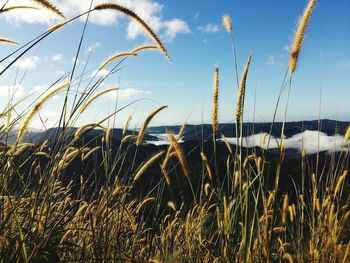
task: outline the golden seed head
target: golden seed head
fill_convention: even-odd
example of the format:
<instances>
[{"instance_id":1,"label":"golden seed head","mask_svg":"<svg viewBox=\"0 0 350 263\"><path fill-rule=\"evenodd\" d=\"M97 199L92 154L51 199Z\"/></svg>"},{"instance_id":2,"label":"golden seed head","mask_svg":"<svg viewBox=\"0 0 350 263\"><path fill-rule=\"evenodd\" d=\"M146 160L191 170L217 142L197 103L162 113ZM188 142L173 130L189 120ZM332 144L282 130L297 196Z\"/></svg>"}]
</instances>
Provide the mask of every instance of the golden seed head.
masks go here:
<instances>
[{"instance_id":1,"label":"golden seed head","mask_svg":"<svg viewBox=\"0 0 350 263\"><path fill-rule=\"evenodd\" d=\"M145 31L155 43L158 47L163 52L166 57L166 58L170 60L167 50L159 38L147 23L134 12L131 10L125 7L115 3L103 3L96 5L93 10L106 10L110 9L111 10L115 10L125 14L137 22L143 27Z\"/></svg>"},{"instance_id":2,"label":"golden seed head","mask_svg":"<svg viewBox=\"0 0 350 263\"><path fill-rule=\"evenodd\" d=\"M216 136L218 132L218 102L219 84L219 70L217 66L215 69L214 79L213 96L213 115L212 124L213 132Z\"/></svg>"},{"instance_id":3,"label":"golden seed head","mask_svg":"<svg viewBox=\"0 0 350 263\"><path fill-rule=\"evenodd\" d=\"M346 131L344 138L344 143L347 143L350 137L350 125L349 125Z\"/></svg>"},{"instance_id":4,"label":"golden seed head","mask_svg":"<svg viewBox=\"0 0 350 263\"><path fill-rule=\"evenodd\" d=\"M162 105L155 110L149 114L140 130L138 134L137 140L136 141L136 145L140 145L142 143L144 136L145 133L149 123L154 117L156 115L162 110L168 106L166 105Z\"/></svg>"},{"instance_id":5,"label":"golden seed head","mask_svg":"<svg viewBox=\"0 0 350 263\"><path fill-rule=\"evenodd\" d=\"M242 120L242 115L244 104L244 100L246 84L247 77L250 64L252 55L250 52L247 63L243 72L243 73L242 77L240 81L238 94L237 99L236 118L237 126Z\"/></svg>"},{"instance_id":6,"label":"golden seed head","mask_svg":"<svg viewBox=\"0 0 350 263\"><path fill-rule=\"evenodd\" d=\"M308 25L314 9L316 4L316 0L309 0L309 2L303 14L303 16L299 19L297 29L292 43L290 52L289 69L290 73L294 73L296 68L297 63L300 52L304 39L305 35L305 31Z\"/></svg>"},{"instance_id":7,"label":"golden seed head","mask_svg":"<svg viewBox=\"0 0 350 263\"><path fill-rule=\"evenodd\" d=\"M232 32L232 23L231 19L229 15L224 15L222 19L223 24L227 32L230 33Z\"/></svg>"}]
</instances>

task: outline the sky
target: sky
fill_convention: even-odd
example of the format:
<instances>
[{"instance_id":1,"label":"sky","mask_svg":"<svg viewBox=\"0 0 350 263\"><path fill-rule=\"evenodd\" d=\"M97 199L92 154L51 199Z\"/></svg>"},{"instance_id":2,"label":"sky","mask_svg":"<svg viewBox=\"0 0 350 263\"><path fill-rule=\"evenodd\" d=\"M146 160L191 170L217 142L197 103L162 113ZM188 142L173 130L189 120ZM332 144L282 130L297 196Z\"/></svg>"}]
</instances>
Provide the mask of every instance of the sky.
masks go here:
<instances>
[{"instance_id":1,"label":"sky","mask_svg":"<svg viewBox=\"0 0 350 263\"><path fill-rule=\"evenodd\" d=\"M111 93L96 99L79 118L77 125L100 120L118 108L135 101L116 115L115 126L122 128L129 115L133 115L132 127L138 127L152 110L164 104L169 106L152 121L151 125L169 125L187 123L211 123L213 78L215 67L219 66L220 74L219 101L219 122L234 122L237 87L230 39L222 24L222 15L230 14L233 25L233 36L237 51L238 71L241 75L250 51L252 60L247 82L244 116L245 121L267 122L272 120L274 109L281 84L288 65L288 47L292 40L297 20L307 4L306 0L265 1L253 0L190 0L110 0L131 9L147 22L165 44L171 58L171 63L158 51L146 51L127 59L122 63L118 72L105 80L100 90L112 87L120 88L118 93ZM287 117L288 121L317 119L319 114L319 102L321 101L320 117L350 121L349 97L350 72L350 0L319 0L308 28L306 37L293 79ZM0 77L0 105L6 105L9 93L14 95L14 101L20 101L18 108L24 110L48 88L67 72L71 72L86 17L56 31L33 48ZM87 86L101 62L113 54L127 51L144 44L153 44L151 40L137 24L124 15L114 11L100 12L91 14L84 36L75 74L78 84L81 73L86 72L80 83L81 88ZM0 37L7 38L23 44L37 36L62 19L49 11L43 9L31 0L10 0L8 7L15 4L40 7L36 10L21 10L0 14ZM47 127L54 126L61 111L64 95L60 94L49 100L39 112ZM69 18L88 10L91 1L71 0L52 1ZM3 58L19 47L0 43L0 57ZM287 94L283 94L277 120L282 120ZM0 63L0 70L13 60L13 56ZM43 125L37 117L30 125L37 128ZM109 65L100 74L107 73L114 65ZM95 0L93 5L103 2ZM0 0L0 6L6 1Z\"/></svg>"}]
</instances>

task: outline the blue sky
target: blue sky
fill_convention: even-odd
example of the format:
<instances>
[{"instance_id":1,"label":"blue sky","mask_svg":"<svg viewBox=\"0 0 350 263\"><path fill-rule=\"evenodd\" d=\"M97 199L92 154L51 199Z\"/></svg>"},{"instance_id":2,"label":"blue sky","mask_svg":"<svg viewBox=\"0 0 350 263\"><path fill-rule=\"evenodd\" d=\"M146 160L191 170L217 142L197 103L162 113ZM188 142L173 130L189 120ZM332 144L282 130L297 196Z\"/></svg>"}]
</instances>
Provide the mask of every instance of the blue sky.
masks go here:
<instances>
[{"instance_id":1,"label":"blue sky","mask_svg":"<svg viewBox=\"0 0 350 263\"><path fill-rule=\"evenodd\" d=\"M138 98L146 98L118 114L116 124L121 127L130 113L134 115L132 126L138 126L149 112L160 104L170 105L151 124L156 125L191 123L210 123L213 76L215 65L220 68L219 122L232 122L234 118L236 95L234 68L229 38L221 23L222 14L230 14L233 24L233 34L237 49L238 70L240 75L249 53L253 53L251 68L249 73L246 94L245 121L253 121L254 109L254 97L256 93L255 120L261 122L271 120L277 96L288 61L288 46L291 42L297 19L301 15L307 0L266 1L250 0L220 1L121 0L116 2L128 6L148 22L164 42L172 59L170 64L160 52L147 51L125 61L120 72L107 79L102 89L113 86L121 88L117 106L122 106ZM322 85L322 118L350 120L349 100L350 66L350 15L350 2L346 0L329 1L319 0L310 24L294 78L288 112L288 120L317 119L319 96ZM21 105L26 106L58 78L71 70L83 25L81 21L77 21L56 32L39 44L8 72L0 77L0 104L5 105L9 88L17 87L17 101L27 94L33 94ZM89 55L89 48L95 47L86 68L89 72L84 79L83 85L89 79L91 74L103 60L113 54L131 49L145 43L152 43L150 39L127 18L114 12L95 13L89 23L78 62L77 75L83 70ZM42 10L24 10L0 16L0 37L5 37L24 43L46 30L50 26L62 20L49 12ZM114 93L97 99L81 117L79 123L84 123L99 120L114 109L116 98ZM87 9L90 1L60 0L55 2L68 18ZM54 125L63 97L59 95L46 104L41 113L48 126ZM4 57L17 47L1 44L0 57ZM20 3L34 5L30 0L19 0ZM0 68L7 65L8 60L0 64ZM286 104L283 96L281 109ZM277 118L282 120L282 109ZM40 125L34 121L32 125Z\"/></svg>"}]
</instances>

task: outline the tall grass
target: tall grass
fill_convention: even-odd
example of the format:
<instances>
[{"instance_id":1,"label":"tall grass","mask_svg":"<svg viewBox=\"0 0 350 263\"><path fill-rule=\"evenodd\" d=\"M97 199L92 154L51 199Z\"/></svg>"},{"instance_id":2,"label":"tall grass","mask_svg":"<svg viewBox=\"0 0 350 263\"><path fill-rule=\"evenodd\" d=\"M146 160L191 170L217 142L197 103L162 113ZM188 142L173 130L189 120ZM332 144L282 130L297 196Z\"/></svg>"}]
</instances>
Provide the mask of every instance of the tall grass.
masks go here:
<instances>
[{"instance_id":1,"label":"tall grass","mask_svg":"<svg viewBox=\"0 0 350 263\"><path fill-rule=\"evenodd\" d=\"M282 171L285 164L283 140L277 157L273 158L265 151L243 148L244 96L249 91L248 74L251 58L250 54L239 84L236 70L238 91L236 116L237 146L230 145L226 137L222 136L223 145L218 143L219 128L219 77L217 68L214 77L213 116L212 126L215 150L211 152L203 146L204 142L190 149L179 140L186 132L186 124L178 132L168 131L169 146L155 152L149 156L144 141L148 126L154 117L168 106L160 106L150 113L139 131L129 131L131 116L127 120L119 141L113 138L114 127L101 126L122 110L128 110L128 104L98 121L78 128L74 127L79 119L91 102L113 89L100 91L101 85L111 75L118 71L122 63L128 59L127 55L117 62L108 75L97 79L93 77L85 86L81 87L83 75L75 78L70 74L70 82L59 81L27 109L20 111L20 107L28 98L16 101L11 96L0 114L0 256L2 262L349 262L350 247L348 229L350 193L347 188L349 159L348 150L325 159L320 173L313 171L312 159L302 151L300 158L300 168L293 181ZM61 122L54 136L38 145L23 142L34 114L39 114L42 105L54 95L66 87L66 100L72 101L72 110L68 118ZM153 30L134 12L120 5L105 3L93 7L88 11L55 26L17 49L0 62L5 62L15 54L14 62L57 29L82 16L99 10L110 9L122 12L141 24L156 44L142 46L124 54L132 54L147 49L158 49L167 55L167 50ZM306 28L316 2L310 0L298 28L291 53L289 91ZM48 1L33 1L41 4L60 16L65 16ZM232 34L232 22L229 16L224 16L224 23L228 33ZM280 187L279 180L291 186L289 192L283 192ZM17 131L16 144L9 144L9 136ZM236 50L231 34L235 66L237 70ZM112 64L120 55L106 60L102 65ZM200 161L196 163L190 160L194 152ZM349 127L344 138L347 143L350 135ZM272 185L268 180L272 170L274 176ZM13 66L13 59L1 73ZM62 110L62 117L68 109L68 102ZM93 129L98 136L88 135ZM1 10L11 11L5 4ZM287 84L284 79L281 93ZM73 92L80 87L81 93ZM264 136L262 145L266 145ZM280 92L276 108L279 104Z\"/></svg>"}]
</instances>

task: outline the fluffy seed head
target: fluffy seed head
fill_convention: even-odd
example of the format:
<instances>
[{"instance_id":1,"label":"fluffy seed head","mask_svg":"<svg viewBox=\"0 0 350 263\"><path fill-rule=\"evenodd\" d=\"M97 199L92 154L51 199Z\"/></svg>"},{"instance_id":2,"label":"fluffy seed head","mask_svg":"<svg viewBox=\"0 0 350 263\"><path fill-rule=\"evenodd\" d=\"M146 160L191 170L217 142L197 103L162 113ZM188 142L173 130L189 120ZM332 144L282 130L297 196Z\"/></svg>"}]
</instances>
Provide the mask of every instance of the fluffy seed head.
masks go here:
<instances>
[{"instance_id":1,"label":"fluffy seed head","mask_svg":"<svg viewBox=\"0 0 350 263\"><path fill-rule=\"evenodd\" d=\"M349 125L346 131L344 138L344 143L347 143L350 137L350 125Z\"/></svg>"},{"instance_id":2,"label":"fluffy seed head","mask_svg":"<svg viewBox=\"0 0 350 263\"><path fill-rule=\"evenodd\" d=\"M11 7L0 9L0 14L3 13L18 9L37 9L37 8L30 6L11 6Z\"/></svg>"},{"instance_id":3,"label":"fluffy seed head","mask_svg":"<svg viewBox=\"0 0 350 263\"><path fill-rule=\"evenodd\" d=\"M55 6L48 1L46 0L31 0L39 4L45 8L46 9L51 11L61 17L65 19L65 17L63 13Z\"/></svg>"},{"instance_id":4,"label":"fluffy seed head","mask_svg":"<svg viewBox=\"0 0 350 263\"><path fill-rule=\"evenodd\" d=\"M99 70L102 70L107 65L111 62L119 58L131 56L136 56L136 53L130 52L124 52L120 53L113 55L105 60L106 61L103 61L99 67Z\"/></svg>"},{"instance_id":5,"label":"fluffy seed head","mask_svg":"<svg viewBox=\"0 0 350 263\"><path fill-rule=\"evenodd\" d=\"M24 120L24 121L18 132L18 136L17 138L19 141L22 137L30 121L34 115L34 114L38 112L44 103L50 98L56 94L63 89L69 86L70 84L70 82L66 82L58 86L42 96L39 100L29 112Z\"/></svg>"},{"instance_id":6,"label":"fluffy seed head","mask_svg":"<svg viewBox=\"0 0 350 263\"><path fill-rule=\"evenodd\" d=\"M112 3L103 3L95 6L94 10L103 10L110 9L118 11L123 13L130 17L141 25L155 43L158 47L161 51L162 50L166 57L169 59L169 56L167 50L163 44L155 33L145 21L139 17L136 13L129 9L125 7L118 4Z\"/></svg>"},{"instance_id":7,"label":"fluffy seed head","mask_svg":"<svg viewBox=\"0 0 350 263\"><path fill-rule=\"evenodd\" d=\"M0 42L7 43L7 44L11 44L18 45L18 43L12 40L3 38L0 38Z\"/></svg>"},{"instance_id":8,"label":"fluffy seed head","mask_svg":"<svg viewBox=\"0 0 350 263\"><path fill-rule=\"evenodd\" d=\"M80 110L80 113L82 113L94 100L103 95L110 92L118 90L115 88L109 88L111 89L107 89L102 91L98 93L92 97L84 104Z\"/></svg>"},{"instance_id":9,"label":"fluffy seed head","mask_svg":"<svg viewBox=\"0 0 350 263\"><path fill-rule=\"evenodd\" d=\"M186 177L189 177L190 173L189 174L188 164L182 149L178 142L176 140L173 134L169 133L168 134L168 138L175 151L177 157L179 161L182 168L183 172Z\"/></svg>"},{"instance_id":10,"label":"fluffy seed head","mask_svg":"<svg viewBox=\"0 0 350 263\"><path fill-rule=\"evenodd\" d=\"M232 23L231 19L229 15L224 15L222 19L223 24L227 32L230 33L232 32Z\"/></svg>"},{"instance_id":11,"label":"fluffy seed head","mask_svg":"<svg viewBox=\"0 0 350 263\"><path fill-rule=\"evenodd\" d=\"M54 25L47 29L47 32L52 32L59 29L59 28L63 27L66 23L65 22L61 22L59 23L58 23Z\"/></svg>"},{"instance_id":12,"label":"fluffy seed head","mask_svg":"<svg viewBox=\"0 0 350 263\"><path fill-rule=\"evenodd\" d=\"M237 125L241 122L241 120L244 104L244 99L246 84L247 77L250 64L252 55L250 52L247 63L243 72L243 74L240 82L239 89L238 93L237 100L236 117Z\"/></svg>"},{"instance_id":13,"label":"fluffy seed head","mask_svg":"<svg viewBox=\"0 0 350 263\"><path fill-rule=\"evenodd\" d=\"M162 105L152 112L149 115L145 121L138 134L137 140L136 141L136 145L140 145L141 144L143 140L144 134L150 122L154 117L157 114L162 110L168 106L166 105Z\"/></svg>"},{"instance_id":14,"label":"fluffy seed head","mask_svg":"<svg viewBox=\"0 0 350 263\"><path fill-rule=\"evenodd\" d=\"M289 69L290 73L294 73L296 68L297 63L300 52L304 39L305 35L305 31L308 25L314 9L316 4L316 0L309 0L309 2L307 6L304 11L303 16L299 19L297 29L294 36L293 42L291 46L289 64Z\"/></svg>"},{"instance_id":15,"label":"fluffy seed head","mask_svg":"<svg viewBox=\"0 0 350 263\"><path fill-rule=\"evenodd\" d=\"M214 79L213 96L213 109L212 124L213 132L216 136L218 132L218 102L219 84L219 70L217 66L215 69Z\"/></svg>"},{"instance_id":16,"label":"fluffy seed head","mask_svg":"<svg viewBox=\"0 0 350 263\"><path fill-rule=\"evenodd\" d=\"M159 158L163 155L164 151L163 151L161 152L160 152L151 157L148 161L143 164L136 174L134 178L134 181L136 181L141 178L141 177L148 168Z\"/></svg>"}]
</instances>

